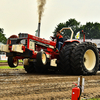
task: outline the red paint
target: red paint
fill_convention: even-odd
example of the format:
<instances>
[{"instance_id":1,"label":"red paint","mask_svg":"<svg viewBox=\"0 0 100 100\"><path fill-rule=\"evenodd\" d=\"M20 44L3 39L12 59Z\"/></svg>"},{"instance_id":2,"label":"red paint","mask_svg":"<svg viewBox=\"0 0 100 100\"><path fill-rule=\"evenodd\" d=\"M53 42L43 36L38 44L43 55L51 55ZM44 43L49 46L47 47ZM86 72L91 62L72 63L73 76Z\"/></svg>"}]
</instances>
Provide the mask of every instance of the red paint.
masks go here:
<instances>
[{"instance_id":1,"label":"red paint","mask_svg":"<svg viewBox=\"0 0 100 100\"><path fill-rule=\"evenodd\" d=\"M82 29L83 38L83 42L85 42L85 34L86 34Z\"/></svg>"},{"instance_id":2,"label":"red paint","mask_svg":"<svg viewBox=\"0 0 100 100\"><path fill-rule=\"evenodd\" d=\"M24 53L25 51L25 46L22 46L22 49Z\"/></svg>"},{"instance_id":3,"label":"red paint","mask_svg":"<svg viewBox=\"0 0 100 100\"><path fill-rule=\"evenodd\" d=\"M16 35L12 35L8 38L18 38L18 36Z\"/></svg>"},{"instance_id":4,"label":"red paint","mask_svg":"<svg viewBox=\"0 0 100 100\"><path fill-rule=\"evenodd\" d=\"M56 42L48 40L46 40L42 38L38 37L28 34L28 39L31 39L42 43L52 45L52 46L56 46Z\"/></svg>"},{"instance_id":5,"label":"red paint","mask_svg":"<svg viewBox=\"0 0 100 100\"><path fill-rule=\"evenodd\" d=\"M12 35L8 38L7 42L7 44L11 44L11 40L9 38L18 38L18 36L16 35Z\"/></svg>"},{"instance_id":6,"label":"red paint","mask_svg":"<svg viewBox=\"0 0 100 100\"><path fill-rule=\"evenodd\" d=\"M76 40L70 40L68 41L66 40L63 45L62 47L63 47L67 44L72 43L80 43L80 41Z\"/></svg>"},{"instance_id":7,"label":"red paint","mask_svg":"<svg viewBox=\"0 0 100 100\"><path fill-rule=\"evenodd\" d=\"M71 40L67 41L67 40L64 42L71 42L69 43L75 42L80 43L80 41L76 40Z\"/></svg>"},{"instance_id":8,"label":"red paint","mask_svg":"<svg viewBox=\"0 0 100 100\"><path fill-rule=\"evenodd\" d=\"M29 48L29 39L27 39L27 48Z\"/></svg>"},{"instance_id":9,"label":"red paint","mask_svg":"<svg viewBox=\"0 0 100 100\"><path fill-rule=\"evenodd\" d=\"M83 35L83 42L85 42L85 32Z\"/></svg>"}]
</instances>

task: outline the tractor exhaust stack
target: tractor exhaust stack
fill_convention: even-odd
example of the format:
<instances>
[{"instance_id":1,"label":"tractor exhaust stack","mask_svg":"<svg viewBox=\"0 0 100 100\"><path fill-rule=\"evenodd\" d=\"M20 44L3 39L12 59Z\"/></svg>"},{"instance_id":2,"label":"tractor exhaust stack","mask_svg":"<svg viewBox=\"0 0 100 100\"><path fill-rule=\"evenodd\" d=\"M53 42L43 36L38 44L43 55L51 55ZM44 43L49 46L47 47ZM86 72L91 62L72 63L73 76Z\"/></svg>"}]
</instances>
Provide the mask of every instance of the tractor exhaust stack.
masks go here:
<instances>
[{"instance_id":1,"label":"tractor exhaust stack","mask_svg":"<svg viewBox=\"0 0 100 100\"><path fill-rule=\"evenodd\" d=\"M40 29L41 23L38 23L38 37L40 37Z\"/></svg>"}]
</instances>

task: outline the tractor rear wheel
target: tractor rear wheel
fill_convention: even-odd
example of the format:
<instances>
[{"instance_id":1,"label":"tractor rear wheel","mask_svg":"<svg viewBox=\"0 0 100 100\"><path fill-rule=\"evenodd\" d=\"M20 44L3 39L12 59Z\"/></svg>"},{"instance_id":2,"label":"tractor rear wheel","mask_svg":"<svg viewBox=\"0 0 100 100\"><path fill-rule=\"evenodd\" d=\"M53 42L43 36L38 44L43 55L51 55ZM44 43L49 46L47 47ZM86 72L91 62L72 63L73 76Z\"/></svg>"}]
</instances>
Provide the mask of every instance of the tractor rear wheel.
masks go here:
<instances>
[{"instance_id":1,"label":"tractor rear wheel","mask_svg":"<svg viewBox=\"0 0 100 100\"><path fill-rule=\"evenodd\" d=\"M99 57L98 50L95 44L90 42L84 42L82 43L78 44L80 45L75 46L75 47L72 51L70 59L71 63L70 61L71 65L71 67L74 73L74 74L83 75L92 75L96 74L97 70L98 72L99 64Z\"/></svg>"},{"instance_id":2,"label":"tractor rear wheel","mask_svg":"<svg viewBox=\"0 0 100 100\"><path fill-rule=\"evenodd\" d=\"M76 45L79 45L76 43L71 43L73 44L65 45L60 52L59 59L58 67L61 73L68 74L73 74L73 69L72 71L70 60L70 56L72 52L72 51Z\"/></svg>"},{"instance_id":3,"label":"tractor rear wheel","mask_svg":"<svg viewBox=\"0 0 100 100\"><path fill-rule=\"evenodd\" d=\"M17 67L19 62L17 61L19 60L14 57L8 57L8 65L12 68L13 68Z\"/></svg>"}]
</instances>

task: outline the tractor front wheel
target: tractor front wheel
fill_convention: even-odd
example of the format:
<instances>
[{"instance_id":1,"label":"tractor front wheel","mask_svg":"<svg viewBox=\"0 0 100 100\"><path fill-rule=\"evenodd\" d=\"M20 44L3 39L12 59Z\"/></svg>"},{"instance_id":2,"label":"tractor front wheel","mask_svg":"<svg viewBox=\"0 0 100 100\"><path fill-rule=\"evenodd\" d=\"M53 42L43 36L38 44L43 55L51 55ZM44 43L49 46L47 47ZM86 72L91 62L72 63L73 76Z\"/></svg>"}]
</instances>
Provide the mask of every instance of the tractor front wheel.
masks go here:
<instances>
[{"instance_id":1,"label":"tractor front wheel","mask_svg":"<svg viewBox=\"0 0 100 100\"><path fill-rule=\"evenodd\" d=\"M48 73L47 61L47 57L45 52L44 51L40 51L37 55L36 58L35 69L37 73Z\"/></svg>"},{"instance_id":2,"label":"tractor front wheel","mask_svg":"<svg viewBox=\"0 0 100 100\"><path fill-rule=\"evenodd\" d=\"M17 67L19 62L17 61L19 60L14 57L8 57L8 65L12 68L13 68Z\"/></svg>"}]
</instances>

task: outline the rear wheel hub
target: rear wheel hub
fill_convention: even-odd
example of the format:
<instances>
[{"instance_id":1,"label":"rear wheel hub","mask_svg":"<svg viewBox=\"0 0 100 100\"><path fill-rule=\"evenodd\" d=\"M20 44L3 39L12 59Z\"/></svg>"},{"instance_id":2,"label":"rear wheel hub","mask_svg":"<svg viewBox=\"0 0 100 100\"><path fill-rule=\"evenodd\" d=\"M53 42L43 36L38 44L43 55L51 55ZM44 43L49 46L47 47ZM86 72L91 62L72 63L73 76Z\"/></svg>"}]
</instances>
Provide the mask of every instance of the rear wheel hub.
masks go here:
<instances>
[{"instance_id":1,"label":"rear wheel hub","mask_svg":"<svg viewBox=\"0 0 100 100\"><path fill-rule=\"evenodd\" d=\"M86 68L86 69L91 70L95 67L96 62L96 58L95 54L93 50L90 49L86 51L84 55L84 64Z\"/></svg>"}]
</instances>

